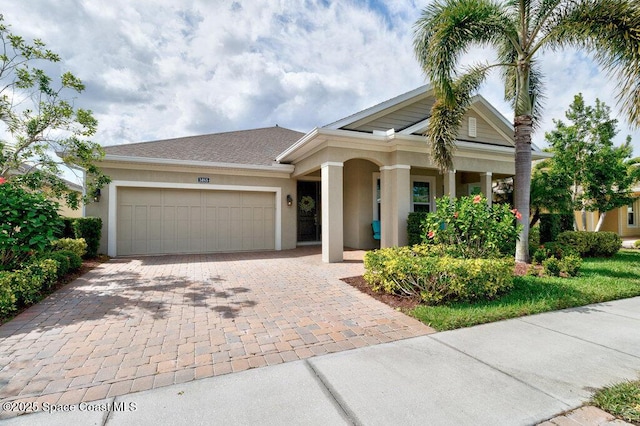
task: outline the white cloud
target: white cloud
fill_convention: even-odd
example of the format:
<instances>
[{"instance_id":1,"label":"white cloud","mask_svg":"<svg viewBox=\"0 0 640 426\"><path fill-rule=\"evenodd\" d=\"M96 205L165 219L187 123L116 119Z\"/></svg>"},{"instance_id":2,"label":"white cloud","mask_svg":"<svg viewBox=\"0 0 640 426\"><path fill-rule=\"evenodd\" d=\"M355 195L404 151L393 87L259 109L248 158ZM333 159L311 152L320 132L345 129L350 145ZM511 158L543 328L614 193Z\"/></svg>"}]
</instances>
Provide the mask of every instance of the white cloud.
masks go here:
<instances>
[{"instance_id":1,"label":"white cloud","mask_svg":"<svg viewBox=\"0 0 640 426\"><path fill-rule=\"evenodd\" d=\"M159 0L98 2L86 0L31 0L5 4L2 12L14 31L29 38L39 37L63 57L62 68L71 70L87 84L87 90L77 101L94 111L100 122L99 132L95 139L105 144L123 143L266 126L277 124L302 131L328 123L412 89L425 82L412 50L413 25L426 3L412 0L268 0L259 2L242 0ZM589 103L597 97L615 107L614 87L607 77L594 71L593 64L578 53L569 51L545 55L541 60L548 80L548 100L543 128L534 141L541 144L543 132L552 126L552 118L561 118L575 94L581 91ZM502 100L503 90L495 75L483 88L482 94L511 120L513 114ZM474 51L469 57L479 59L487 55L485 51ZM634 132L636 146L640 147L640 132ZM629 132L621 119L621 134Z\"/></svg>"}]
</instances>

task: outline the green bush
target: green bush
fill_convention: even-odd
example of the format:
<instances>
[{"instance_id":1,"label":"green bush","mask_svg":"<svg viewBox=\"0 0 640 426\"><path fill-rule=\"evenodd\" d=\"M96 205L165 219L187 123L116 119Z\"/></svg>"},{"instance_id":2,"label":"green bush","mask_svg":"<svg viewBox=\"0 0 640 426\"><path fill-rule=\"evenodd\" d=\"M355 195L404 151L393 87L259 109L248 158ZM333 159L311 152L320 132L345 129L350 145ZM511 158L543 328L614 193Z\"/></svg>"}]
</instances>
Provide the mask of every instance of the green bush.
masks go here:
<instances>
[{"instance_id":1,"label":"green bush","mask_svg":"<svg viewBox=\"0 0 640 426\"><path fill-rule=\"evenodd\" d=\"M97 257L98 248L100 243L102 227L102 219L95 217L85 217L83 218L77 218L74 223L74 232L76 238L84 238L87 244L87 251L84 257L89 259Z\"/></svg>"},{"instance_id":2,"label":"green bush","mask_svg":"<svg viewBox=\"0 0 640 426\"><path fill-rule=\"evenodd\" d=\"M423 212L411 212L408 216L407 222L408 244L411 246L422 243L422 233L423 235L422 224L429 213Z\"/></svg>"},{"instance_id":3,"label":"green bush","mask_svg":"<svg viewBox=\"0 0 640 426\"><path fill-rule=\"evenodd\" d=\"M582 260L579 256L571 255L567 255L560 260L560 270L570 277L574 277L578 275L580 267L582 266Z\"/></svg>"},{"instance_id":4,"label":"green bush","mask_svg":"<svg viewBox=\"0 0 640 426\"><path fill-rule=\"evenodd\" d=\"M59 239L68 238L75 238L75 232L73 227L74 221L75 223L76 218L62 217L61 218L63 225L58 234Z\"/></svg>"},{"instance_id":5,"label":"green bush","mask_svg":"<svg viewBox=\"0 0 640 426\"><path fill-rule=\"evenodd\" d=\"M545 274L552 276L559 276L561 268L560 267L560 260L554 257L550 257L542 261L542 264Z\"/></svg>"},{"instance_id":6,"label":"green bush","mask_svg":"<svg viewBox=\"0 0 640 426\"><path fill-rule=\"evenodd\" d=\"M364 262L366 271L364 277L374 290L401 295L417 297L428 304L437 304L452 301L467 301L492 298L499 294L508 290L513 286L513 272L514 262L512 258L490 259L465 259L446 256L422 256L417 253L416 248L396 247L372 251L365 254Z\"/></svg>"},{"instance_id":7,"label":"green bush","mask_svg":"<svg viewBox=\"0 0 640 426\"><path fill-rule=\"evenodd\" d=\"M0 271L0 316L5 316L16 310L16 298L13 291L12 286L12 272L4 272Z\"/></svg>"},{"instance_id":8,"label":"green bush","mask_svg":"<svg viewBox=\"0 0 640 426\"><path fill-rule=\"evenodd\" d=\"M435 213L429 213L422 223L422 243L428 244L444 245L455 251L454 256L464 258L476 258L499 257L513 254L515 250L515 244L521 225L517 224L516 219L520 219L520 213L505 204L494 204L491 208L487 204L487 199L480 195L453 199L443 197L436 200L437 207Z\"/></svg>"},{"instance_id":9,"label":"green bush","mask_svg":"<svg viewBox=\"0 0 640 426\"><path fill-rule=\"evenodd\" d=\"M84 256L87 251L87 244L84 238L76 238L78 239L70 238L62 238L57 240L56 240L51 243L54 251L59 251L63 250L67 251L71 251L75 253L80 257Z\"/></svg>"},{"instance_id":10,"label":"green bush","mask_svg":"<svg viewBox=\"0 0 640 426\"><path fill-rule=\"evenodd\" d=\"M622 245L622 240L615 232L598 232L576 231L567 231L558 235L558 242L571 247L575 249L581 257L610 257L617 253Z\"/></svg>"},{"instance_id":11,"label":"green bush","mask_svg":"<svg viewBox=\"0 0 640 426\"><path fill-rule=\"evenodd\" d=\"M573 229L574 219L572 214L555 214L548 213L540 215L540 234L539 241L541 245L552 241L556 241L559 234L565 231L572 231Z\"/></svg>"},{"instance_id":12,"label":"green bush","mask_svg":"<svg viewBox=\"0 0 640 426\"><path fill-rule=\"evenodd\" d=\"M540 246L534 253L532 259L534 264L541 264L543 260L548 258L553 257L560 260L567 256L574 256L579 257L579 252L572 247L558 242L550 242Z\"/></svg>"},{"instance_id":13,"label":"green bush","mask_svg":"<svg viewBox=\"0 0 640 426\"><path fill-rule=\"evenodd\" d=\"M0 248L0 269L13 270L18 268L33 255L44 252L48 247L62 225L57 212L58 204L46 199L41 193L32 193L8 183L0 183L0 190Z\"/></svg>"},{"instance_id":14,"label":"green bush","mask_svg":"<svg viewBox=\"0 0 640 426\"><path fill-rule=\"evenodd\" d=\"M633 245L634 245L635 248L640 248L640 239L639 239L635 241Z\"/></svg>"},{"instance_id":15,"label":"green bush","mask_svg":"<svg viewBox=\"0 0 640 426\"><path fill-rule=\"evenodd\" d=\"M62 251L56 253L60 253L66 256L69 262L69 272L74 272L78 270L79 270L82 265L82 258L75 252L66 250L62 250Z\"/></svg>"},{"instance_id":16,"label":"green bush","mask_svg":"<svg viewBox=\"0 0 640 426\"><path fill-rule=\"evenodd\" d=\"M57 262L57 278L60 279L66 275L69 271L70 264L69 257L63 252L52 252L48 257L53 260Z\"/></svg>"}]
</instances>

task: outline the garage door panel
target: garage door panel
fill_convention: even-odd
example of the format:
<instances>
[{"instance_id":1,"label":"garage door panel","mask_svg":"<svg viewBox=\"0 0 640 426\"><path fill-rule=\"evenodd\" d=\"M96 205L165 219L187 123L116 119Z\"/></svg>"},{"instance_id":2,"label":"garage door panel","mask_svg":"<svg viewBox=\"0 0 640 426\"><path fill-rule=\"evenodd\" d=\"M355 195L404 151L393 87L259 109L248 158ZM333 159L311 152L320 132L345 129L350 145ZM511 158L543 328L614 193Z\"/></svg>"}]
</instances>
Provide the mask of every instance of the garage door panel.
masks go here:
<instances>
[{"instance_id":1,"label":"garage door panel","mask_svg":"<svg viewBox=\"0 0 640 426\"><path fill-rule=\"evenodd\" d=\"M136 188L122 188L118 191L117 240L118 255L137 254L186 253L275 249L275 198L274 193L252 192L166 189Z\"/></svg>"}]
</instances>

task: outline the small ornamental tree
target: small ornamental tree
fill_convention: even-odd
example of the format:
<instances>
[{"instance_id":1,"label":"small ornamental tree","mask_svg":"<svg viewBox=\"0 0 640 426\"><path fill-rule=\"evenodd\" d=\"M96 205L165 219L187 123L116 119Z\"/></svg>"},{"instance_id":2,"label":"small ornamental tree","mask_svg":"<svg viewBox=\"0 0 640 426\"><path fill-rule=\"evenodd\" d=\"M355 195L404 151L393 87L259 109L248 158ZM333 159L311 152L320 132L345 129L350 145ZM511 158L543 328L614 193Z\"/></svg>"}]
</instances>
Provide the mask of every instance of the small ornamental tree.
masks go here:
<instances>
[{"instance_id":1,"label":"small ornamental tree","mask_svg":"<svg viewBox=\"0 0 640 426\"><path fill-rule=\"evenodd\" d=\"M58 204L45 198L41 193L31 193L13 184L7 183L4 178L0 178L0 270L12 270L20 267L23 262L33 255L48 249L62 223L57 212Z\"/></svg>"},{"instance_id":2,"label":"small ornamental tree","mask_svg":"<svg viewBox=\"0 0 640 426\"><path fill-rule=\"evenodd\" d=\"M30 43L22 37L11 32L0 13L0 176L30 190L46 191L56 198L62 200L73 209L78 208L80 195L70 188L61 176L65 165L73 169L81 168L86 172L87 191L83 201L88 202L95 190L109 183L110 179L95 164L105 156L101 145L89 140L97 131L97 121L90 110L75 107L73 97L86 89L81 80L68 71L56 78L49 75L44 71L62 60L57 54L46 48L45 43L37 39Z\"/></svg>"},{"instance_id":3,"label":"small ornamental tree","mask_svg":"<svg viewBox=\"0 0 640 426\"><path fill-rule=\"evenodd\" d=\"M446 246L447 253L464 258L482 258L497 257L513 253L521 225L517 224L516 219L521 220L521 214L516 210L505 204L497 204L490 207L487 203L487 199L481 195L451 199L445 196L436 200L436 211L428 215L423 224L423 242L427 244L437 244Z\"/></svg>"}]
</instances>

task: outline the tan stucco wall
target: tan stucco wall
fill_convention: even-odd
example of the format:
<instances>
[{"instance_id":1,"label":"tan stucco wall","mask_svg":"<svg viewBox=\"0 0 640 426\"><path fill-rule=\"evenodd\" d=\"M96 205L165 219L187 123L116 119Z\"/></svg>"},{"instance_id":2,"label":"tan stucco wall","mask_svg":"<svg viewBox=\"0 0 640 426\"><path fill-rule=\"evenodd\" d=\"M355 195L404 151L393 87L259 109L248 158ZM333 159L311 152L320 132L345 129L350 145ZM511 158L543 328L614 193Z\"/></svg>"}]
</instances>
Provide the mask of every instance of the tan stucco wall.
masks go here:
<instances>
[{"instance_id":1,"label":"tan stucco wall","mask_svg":"<svg viewBox=\"0 0 640 426\"><path fill-rule=\"evenodd\" d=\"M133 169L131 164L123 166L118 164L110 168L108 162L101 165L104 172L114 181L163 182L181 184L197 184L197 177L209 177L211 185L228 185L266 187L281 187L282 239L282 250L296 248L296 209L286 205L286 198L289 193L296 200L296 184L293 179L282 177L269 177L265 172L255 172L258 176L239 175L243 173L252 174L252 171L236 171L237 175L229 174L227 170L220 172L213 169L191 169L185 168L181 171L175 167L168 171L166 166L143 165L144 169ZM86 206L86 216L101 217L103 222L102 237L99 252L107 254L108 240L108 220L109 186L102 188L102 195L99 203L92 203ZM206 189L204 185L202 189Z\"/></svg>"},{"instance_id":2,"label":"tan stucco wall","mask_svg":"<svg viewBox=\"0 0 640 426\"><path fill-rule=\"evenodd\" d=\"M367 160L355 159L346 162L344 165L344 245L351 248L366 249L376 248L379 244L373 239L371 223L373 220L373 173L378 172L380 168Z\"/></svg>"}]
</instances>

